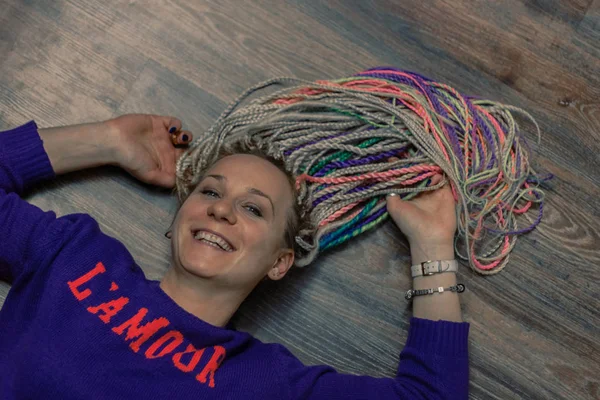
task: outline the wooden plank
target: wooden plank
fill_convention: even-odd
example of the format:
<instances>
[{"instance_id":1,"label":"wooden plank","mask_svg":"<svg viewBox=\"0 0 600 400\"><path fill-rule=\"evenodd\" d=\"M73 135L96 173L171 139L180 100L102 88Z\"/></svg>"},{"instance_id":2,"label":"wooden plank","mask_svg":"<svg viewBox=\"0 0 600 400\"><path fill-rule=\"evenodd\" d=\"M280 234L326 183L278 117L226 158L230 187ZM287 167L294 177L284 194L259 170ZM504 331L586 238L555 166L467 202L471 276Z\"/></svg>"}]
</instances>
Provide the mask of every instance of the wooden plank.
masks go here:
<instances>
[{"instance_id":1,"label":"wooden plank","mask_svg":"<svg viewBox=\"0 0 600 400\"><path fill-rule=\"evenodd\" d=\"M10 286L8 283L1 281L0 282L0 308L2 307L5 301L7 295L10 288Z\"/></svg>"},{"instance_id":2,"label":"wooden plank","mask_svg":"<svg viewBox=\"0 0 600 400\"><path fill-rule=\"evenodd\" d=\"M307 79L344 76L376 63L376 59L368 51L343 40L325 25L317 24L309 17L282 2L247 2L242 6L235 0L214 2L160 1L140 3L124 1L120 10L123 16L109 29L112 34L122 38L124 42L143 51L145 55L218 98L228 101L235 97L252 84L276 76L295 76Z\"/></svg>"},{"instance_id":3,"label":"wooden plank","mask_svg":"<svg viewBox=\"0 0 600 400\"><path fill-rule=\"evenodd\" d=\"M8 32L6 43L2 48L10 50L2 56L2 81L0 85L0 101L2 105L2 128L27 121L33 115L42 127L97 120L110 117L135 80L144 61L136 50L122 44L120 40L106 33L107 23L98 23L98 18L91 20L77 6L62 2L51 5L44 1L24 3L16 1L8 4L1 24L3 32Z\"/></svg>"},{"instance_id":4,"label":"wooden plank","mask_svg":"<svg viewBox=\"0 0 600 400\"><path fill-rule=\"evenodd\" d=\"M557 20L572 26L577 27L581 22L594 0L570 0L566 1L554 0L550 0L542 1L535 0L531 1L524 1L523 4L533 14L532 17L537 18L539 13L554 20Z\"/></svg>"}]
</instances>

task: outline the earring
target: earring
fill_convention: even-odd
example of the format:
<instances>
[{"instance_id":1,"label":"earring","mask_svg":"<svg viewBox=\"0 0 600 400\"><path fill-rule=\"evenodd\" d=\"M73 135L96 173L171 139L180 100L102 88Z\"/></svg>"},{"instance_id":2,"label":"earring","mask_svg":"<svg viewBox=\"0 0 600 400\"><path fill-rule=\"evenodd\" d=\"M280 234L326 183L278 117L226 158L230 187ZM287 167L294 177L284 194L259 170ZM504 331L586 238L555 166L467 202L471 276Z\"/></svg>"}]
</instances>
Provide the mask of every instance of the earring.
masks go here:
<instances>
[{"instance_id":1,"label":"earring","mask_svg":"<svg viewBox=\"0 0 600 400\"><path fill-rule=\"evenodd\" d=\"M172 235L172 232L171 231L167 231L164 236L168 239L171 239Z\"/></svg>"}]
</instances>

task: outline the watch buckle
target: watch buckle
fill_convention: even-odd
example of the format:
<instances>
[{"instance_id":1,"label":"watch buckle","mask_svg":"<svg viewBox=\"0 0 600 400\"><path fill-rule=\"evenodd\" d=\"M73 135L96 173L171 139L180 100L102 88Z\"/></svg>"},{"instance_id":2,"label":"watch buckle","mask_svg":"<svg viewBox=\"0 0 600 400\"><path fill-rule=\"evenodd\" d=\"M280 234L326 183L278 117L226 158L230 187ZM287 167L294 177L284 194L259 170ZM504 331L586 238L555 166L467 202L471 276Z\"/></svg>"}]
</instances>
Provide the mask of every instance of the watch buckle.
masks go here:
<instances>
[{"instance_id":1,"label":"watch buckle","mask_svg":"<svg viewBox=\"0 0 600 400\"><path fill-rule=\"evenodd\" d=\"M435 274L435 272L425 272L424 265L425 264L432 262L433 262L433 260L430 260L420 263L421 268L421 272L423 276L430 276Z\"/></svg>"}]
</instances>

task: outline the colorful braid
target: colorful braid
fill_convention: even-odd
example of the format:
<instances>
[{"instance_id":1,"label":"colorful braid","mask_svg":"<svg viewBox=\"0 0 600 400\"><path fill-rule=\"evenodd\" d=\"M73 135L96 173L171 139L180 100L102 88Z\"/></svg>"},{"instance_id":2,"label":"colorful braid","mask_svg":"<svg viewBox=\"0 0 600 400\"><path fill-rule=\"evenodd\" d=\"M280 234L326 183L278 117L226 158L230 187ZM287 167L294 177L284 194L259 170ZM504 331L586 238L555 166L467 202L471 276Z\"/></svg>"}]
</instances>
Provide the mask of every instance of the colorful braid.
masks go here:
<instances>
[{"instance_id":1,"label":"colorful braid","mask_svg":"<svg viewBox=\"0 0 600 400\"><path fill-rule=\"evenodd\" d=\"M540 178L529 163L530 149L512 114L522 114L534 123L540 141L540 128L529 114L519 108L462 95L452 88L414 73L380 66L351 77L337 80L311 82L288 78L277 78L250 88L228 107L211 128L192 143L177 165L177 191L182 201L200 178L199 173L212 163L221 146L251 138L266 147L269 153L285 160L286 166L297 178L298 201L311 205L310 218L316 229L301 233L295 238L300 248L296 255L296 266L308 265L319 252L339 245L387 220L385 194L397 193L407 201L421 192L440 188L446 181L431 186L429 177L442 172L450 181L456 203L458 226L455 249L459 257L468 260L473 269L483 274L493 274L504 268L518 235L533 230L542 219L544 192L540 189L540 183L551 178ZM255 92L278 84L292 86L249 102L243 107L239 104ZM519 228L517 217L527 218L529 225ZM537 204L537 216L533 221L528 215ZM397 157L398 161L388 162L389 157Z\"/></svg>"}]
</instances>

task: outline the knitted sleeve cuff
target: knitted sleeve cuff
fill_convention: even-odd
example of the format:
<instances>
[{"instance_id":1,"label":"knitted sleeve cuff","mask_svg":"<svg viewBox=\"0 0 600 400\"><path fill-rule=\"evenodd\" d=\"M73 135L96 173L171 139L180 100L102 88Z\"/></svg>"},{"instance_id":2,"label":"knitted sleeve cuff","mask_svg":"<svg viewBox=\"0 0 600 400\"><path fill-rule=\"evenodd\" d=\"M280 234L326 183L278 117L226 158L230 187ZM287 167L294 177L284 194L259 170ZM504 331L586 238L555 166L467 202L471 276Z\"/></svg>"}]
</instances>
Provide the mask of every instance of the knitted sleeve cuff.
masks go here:
<instances>
[{"instance_id":1,"label":"knitted sleeve cuff","mask_svg":"<svg viewBox=\"0 0 600 400\"><path fill-rule=\"evenodd\" d=\"M414 348L416 351L436 354L441 356L456 357L467 356L468 352L468 337L470 324L464 322L460 323L440 320L436 321L412 317L410 323L410 327L406 347Z\"/></svg>"},{"instance_id":2,"label":"knitted sleeve cuff","mask_svg":"<svg viewBox=\"0 0 600 400\"><path fill-rule=\"evenodd\" d=\"M43 142L39 135L38 128L34 120L14 129L2 132L0 135L0 154L4 159L5 165L9 166L16 184L16 191L21 191L41 181L55 178L55 174L53 170L47 154L43 146Z\"/></svg>"}]
</instances>

